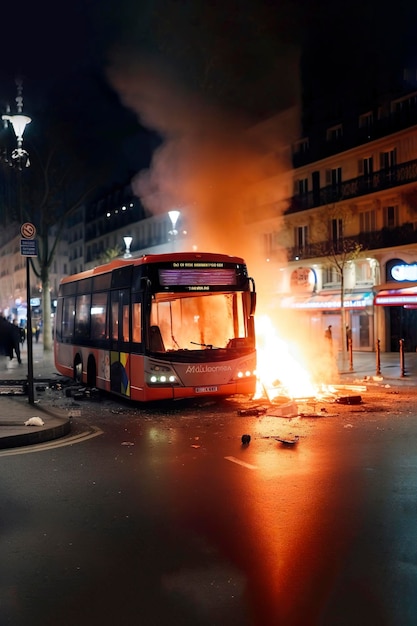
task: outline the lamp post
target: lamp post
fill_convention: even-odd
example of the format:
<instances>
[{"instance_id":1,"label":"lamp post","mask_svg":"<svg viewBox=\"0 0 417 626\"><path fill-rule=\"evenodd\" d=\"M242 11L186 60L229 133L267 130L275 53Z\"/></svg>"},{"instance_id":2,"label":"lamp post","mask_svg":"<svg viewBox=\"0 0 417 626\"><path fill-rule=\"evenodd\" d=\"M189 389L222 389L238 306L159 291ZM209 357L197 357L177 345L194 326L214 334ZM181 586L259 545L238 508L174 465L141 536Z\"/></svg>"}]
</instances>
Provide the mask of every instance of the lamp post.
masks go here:
<instances>
[{"instance_id":1,"label":"lamp post","mask_svg":"<svg viewBox=\"0 0 417 626\"><path fill-rule=\"evenodd\" d=\"M130 236L124 236L123 238L125 246L125 249L124 258L131 258L132 256L131 251L130 253L130 248L133 238Z\"/></svg>"},{"instance_id":2,"label":"lamp post","mask_svg":"<svg viewBox=\"0 0 417 626\"><path fill-rule=\"evenodd\" d=\"M169 232L173 237L173 251L175 251L176 243L176 238L178 234L178 231L176 230L176 226L178 219L180 215L180 211L178 210L170 210L168 213L171 222L172 228Z\"/></svg>"},{"instance_id":3,"label":"lamp post","mask_svg":"<svg viewBox=\"0 0 417 626\"><path fill-rule=\"evenodd\" d=\"M17 109L17 114L11 115L6 114L1 116L5 124L9 123L12 125L17 141L17 147L12 152L12 164L16 163L20 171L23 165L28 168L30 164L28 152L23 147L23 136L26 126L31 122L31 118L23 114L23 83L21 79L16 79L17 91L17 95L16 99Z\"/></svg>"},{"instance_id":4,"label":"lamp post","mask_svg":"<svg viewBox=\"0 0 417 626\"><path fill-rule=\"evenodd\" d=\"M6 114L2 116L5 126L9 123L11 124L15 134L17 142L17 147L11 152L12 161L11 165L16 165L20 174L23 166L28 167L30 164L28 152L23 147L23 136L26 126L31 122L31 118L23 114L23 84L21 79L16 79L17 91L17 95L16 99L17 109L17 114L13 115ZM28 365L28 400L30 404L34 404L33 367L33 348L32 325L31 313L30 262L29 257L33 255L33 249L26 254L26 287L27 309L27 343ZM22 222L22 192L21 177L19 173L19 186L18 190L19 198L19 217ZM31 223L24 226L29 226L29 235L23 234L26 232L22 223L21 229L22 236L32 239L36 231ZM23 245L21 245L21 252L23 255Z\"/></svg>"}]
</instances>

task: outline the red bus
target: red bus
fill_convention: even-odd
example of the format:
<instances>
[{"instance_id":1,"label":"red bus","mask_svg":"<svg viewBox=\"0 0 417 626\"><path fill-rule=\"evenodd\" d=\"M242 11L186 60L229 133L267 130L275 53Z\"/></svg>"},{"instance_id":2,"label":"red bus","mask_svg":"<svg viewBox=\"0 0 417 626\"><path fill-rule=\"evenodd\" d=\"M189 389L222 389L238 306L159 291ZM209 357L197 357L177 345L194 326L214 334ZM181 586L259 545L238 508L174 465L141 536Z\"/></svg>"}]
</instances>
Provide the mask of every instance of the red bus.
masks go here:
<instances>
[{"instance_id":1,"label":"red bus","mask_svg":"<svg viewBox=\"0 0 417 626\"><path fill-rule=\"evenodd\" d=\"M143 256L139 258L119 259L61 280L55 320L54 351L56 368L60 373L88 386L102 389L135 401L148 401L195 397L207 395L223 396L254 393L256 384L256 360L254 318L256 299L255 285L242 258L218 254L186 252Z\"/></svg>"}]
</instances>

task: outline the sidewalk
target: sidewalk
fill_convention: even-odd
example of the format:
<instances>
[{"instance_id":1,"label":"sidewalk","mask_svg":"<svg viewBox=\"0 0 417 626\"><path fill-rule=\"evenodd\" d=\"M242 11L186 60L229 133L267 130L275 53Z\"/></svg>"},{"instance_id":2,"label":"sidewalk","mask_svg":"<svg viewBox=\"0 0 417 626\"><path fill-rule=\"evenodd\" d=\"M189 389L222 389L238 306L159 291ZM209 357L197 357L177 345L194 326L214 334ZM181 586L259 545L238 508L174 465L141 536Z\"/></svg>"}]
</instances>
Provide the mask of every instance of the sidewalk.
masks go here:
<instances>
[{"instance_id":1,"label":"sidewalk","mask_svg":"<svg viewBox=\"0 0 417 626\"><path fill-rule=\"evenodd\" d=\"M417 353L404 353L404 360L401 364L399 352L381 353L379 366L380 374L377 374L376 352L354 352L352 360L353 370L350 371L349 354L345 363L342 363L342 355L339 353L338 362L338 367L342 380L364 380L369 379L376 382L389 384L393 386L417 386Z\"/></svg>"},{"instance_id":2,"label":"sidewalk","mask_svg":"<svg viewBox=\"0 0 417 626\"><path fill-rule=\"evenodd\" d=\"M33 343L33 360L34 404L29 404L28 395L9 395L7 381L18 381L27 382L28 376L27 342L21 352L22 364L19 365L15 357L11 362L8 357L0 356L0 450L42 443L65 436L70 432L70 421L65 412L53 407L44 406L40 400L42 396L37 392L37 383L39 387L42 380L60 380L59 374L55 370L52 351L44 353L42 342ZM40 417L45 424L42 426L26 426L25 421L32 417Z\"/></svg>"}]
</instances>

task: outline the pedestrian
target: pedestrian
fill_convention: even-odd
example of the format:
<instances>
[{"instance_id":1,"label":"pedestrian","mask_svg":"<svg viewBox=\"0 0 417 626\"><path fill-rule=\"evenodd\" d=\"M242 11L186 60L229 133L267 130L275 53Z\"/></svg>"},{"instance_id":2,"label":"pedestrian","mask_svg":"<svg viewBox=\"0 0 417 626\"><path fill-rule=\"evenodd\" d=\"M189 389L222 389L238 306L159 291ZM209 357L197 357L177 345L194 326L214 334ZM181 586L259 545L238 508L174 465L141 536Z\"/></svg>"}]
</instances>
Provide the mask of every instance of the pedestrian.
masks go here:
<instances>
[{"instance_id":1,"label":"pedestrian","mask_svg":"<svg viewBox=\"0 0 417 626\"><path fill-rule=\"evenodd\" d=\"M21 330L17 324L17 320L14 318L12 325L11 333L12 339L12 345L13 347L11 359L13 356L13 349L20 365L22 363L21 358L20 348L21 340Z\"/></svg>"},{"instance_id":2,"label":"pedestrian","mask_svg":"<svg viewBox=\"0 0 417 626\"><path fill-rule=\"evenodd\" d=\"M332 325L329 325L325 331L325 337L331 344L332 340Z\"/></svg>"},{"instance_id":3,"label":"pedestrian","mask_svg":"<svg viewBox=\"0 0 417 626\"><path fill-rule=\"evenodd\" d=\"M8 356L10 360L13 358L13 326L4 316L0 316L0 355Z\"/></svg>"},{"instance_id":4,"label":"pedestrian","mask_svg":"<svg viewBox=\"0 0 417 626\"><path fill-rule=\"evenodd\" d=\"M325 331L325 339L327 343L329 353L332 354L332 325L329 325Z\"/></svg>"},{"instance_id":5,"label":"pedestrian","mask_svg":"<svg viewBox=\"0 0 417 626\"><path fill-rule=\"evenodd\" d=\"M350 345L350 343L352 339L352 331L348 324L347 326L346 324L346 341L347 351L349 351Z\"/></svg>"},{"instance_id":6,"label":"pedestrian","mask_svg":"<svg viewBox=\"0 0 417 626\"><path fill-rule=\"evenodd\" d=\"M25 342L26 336L26 330L24 326L22 325L19 326L20 336L20 341L22 345L23 346Z\"/></svg>"},{"instance_id":7,"label":"pedestrian","mask_svg":"<svg viewBox=\"0 0 417 626\"><path fill-rule=\"evenodd\" d=\"M39 324L36 324L35 330L34 335L35 333L35 337L36 343L38 343L41 330Z\"/></svg>"}]
</instances>

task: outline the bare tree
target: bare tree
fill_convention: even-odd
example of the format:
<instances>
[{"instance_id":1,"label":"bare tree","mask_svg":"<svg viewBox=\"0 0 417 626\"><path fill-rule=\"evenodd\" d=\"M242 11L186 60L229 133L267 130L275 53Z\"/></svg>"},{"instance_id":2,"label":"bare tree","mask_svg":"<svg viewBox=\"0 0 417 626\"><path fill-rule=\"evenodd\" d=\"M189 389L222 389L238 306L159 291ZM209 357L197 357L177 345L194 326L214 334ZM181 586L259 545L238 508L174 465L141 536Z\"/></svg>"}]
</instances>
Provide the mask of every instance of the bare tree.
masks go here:
<instances>
[{"instance_id":1,"label":"bare tree","mask_svg":"<svg viewBox=\"0 0 417 626\"><path fill-rule=\"evenodd\" d=\"M97 185L97 180L88 179L76 159L62 153L57 146L49 146L47 151L40 153L31 146L31 166L29 172L24 172L22 179L22 193L20 215L21 220L27 220L34 223L37 229L38 255L30 259L32 268L42 287L43 335L44 350L48 351L52 350L51 302L50 297L50 270L55 257L58 244L70 217L89 197Z\"/></svg>"},{"instance_id":2,"label":"bare tree","mask_svg":"<svg viewBox=\"0 0 417 626\"><path fill-rule=\"evenodd\" d=\"M102 264L108 263L108 262L121 256L122 252L122 248L118 245L114 246L116 247L106 249L100 256L99 259L99 263Z\"/></svg>"},{"instance_id":3,"label":"bare tree","mask_svg":"<svg viewBox=\"0 0 417 626\"><path fill-rule=\"evenodd\" d=\"M351 209L347 205L339 204L327 206L316 225L316 229L317 233L325 237L318 243L314 245L317 256L321 256L326 258L329 264L335 271L340 284L341 320L341 347L343 362L346 359L347 347L345 339L345 334L347 326L346 321L345 294L345 277L346 271L350 263L359 257L363 249L362 244L358 243L354 237L345 237L344 233L349 223L353 218Z\"/></svg>"}]
</instances>

